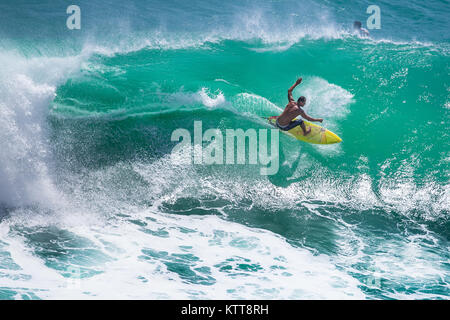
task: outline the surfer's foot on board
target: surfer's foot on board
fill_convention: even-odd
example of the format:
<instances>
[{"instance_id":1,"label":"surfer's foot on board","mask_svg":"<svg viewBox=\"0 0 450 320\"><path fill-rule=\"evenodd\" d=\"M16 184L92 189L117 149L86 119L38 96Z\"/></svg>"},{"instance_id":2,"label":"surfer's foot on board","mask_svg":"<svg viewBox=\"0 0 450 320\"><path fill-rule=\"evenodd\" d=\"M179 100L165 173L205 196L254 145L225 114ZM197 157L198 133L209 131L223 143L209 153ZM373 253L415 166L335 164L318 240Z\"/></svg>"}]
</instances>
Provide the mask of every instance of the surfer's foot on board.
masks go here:
<instances>
[{"instance_id":1,"label":"surfer's foot on board","mask_svg":"<svg viewBox=\"0 0 450 320\"><path fill-rule=\"evenodd\" d=\"M304 136L308 135L311 131L311 128L307 128L309 129L305 131L305 129L303 129L304 132Z\"/></svg>"}]
</instances>

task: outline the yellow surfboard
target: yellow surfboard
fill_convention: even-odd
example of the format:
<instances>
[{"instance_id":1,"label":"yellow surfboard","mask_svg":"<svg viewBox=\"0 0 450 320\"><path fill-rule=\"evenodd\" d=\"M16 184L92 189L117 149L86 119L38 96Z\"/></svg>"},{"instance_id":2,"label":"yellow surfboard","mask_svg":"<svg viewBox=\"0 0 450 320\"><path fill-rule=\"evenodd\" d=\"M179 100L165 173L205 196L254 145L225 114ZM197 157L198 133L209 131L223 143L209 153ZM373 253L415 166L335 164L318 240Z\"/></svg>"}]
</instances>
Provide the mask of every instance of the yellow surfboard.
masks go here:
<instances>
[{"instance_id":1,"label":"yellow surfboard","mask_svg":"<svg viewBox=\"0 0 450 320\"><path fill-rule=\"evenodd\" d=\"M308 122L309 121L304 121L306 128L311 127L311 132L305 136L304 136L302 128L299 125L287 131L282 131L287 134L292 136L299 140L310 143L315 144L331 144L338 143L342 141L342 139L334 133L316 124ZM276 125L277 116L273 116L268 118L269 123L278 128Z\"/></svg>"}]
</instances>

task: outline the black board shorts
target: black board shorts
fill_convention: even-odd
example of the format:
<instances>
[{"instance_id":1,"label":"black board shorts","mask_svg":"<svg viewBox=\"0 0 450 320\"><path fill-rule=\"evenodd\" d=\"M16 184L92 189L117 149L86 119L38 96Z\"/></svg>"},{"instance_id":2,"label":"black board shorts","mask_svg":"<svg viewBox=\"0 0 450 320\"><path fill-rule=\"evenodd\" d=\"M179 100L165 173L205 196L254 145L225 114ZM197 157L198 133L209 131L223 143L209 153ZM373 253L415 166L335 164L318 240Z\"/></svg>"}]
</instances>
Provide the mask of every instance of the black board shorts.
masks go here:
<instances>
[{"instance_id":1,"label":"black board shorts","mask_svg":"<svg viewBox=\"0 0 450 320\"><path fill-rule=\"evenodd\" d=\"M291 121L290 124L289 124L285 126L281 126L278 122L278 118L276 121L276 125L280 130L287 131L297 126L301 125L304 121L301 119Z\"/></svg>"}]
</instances>

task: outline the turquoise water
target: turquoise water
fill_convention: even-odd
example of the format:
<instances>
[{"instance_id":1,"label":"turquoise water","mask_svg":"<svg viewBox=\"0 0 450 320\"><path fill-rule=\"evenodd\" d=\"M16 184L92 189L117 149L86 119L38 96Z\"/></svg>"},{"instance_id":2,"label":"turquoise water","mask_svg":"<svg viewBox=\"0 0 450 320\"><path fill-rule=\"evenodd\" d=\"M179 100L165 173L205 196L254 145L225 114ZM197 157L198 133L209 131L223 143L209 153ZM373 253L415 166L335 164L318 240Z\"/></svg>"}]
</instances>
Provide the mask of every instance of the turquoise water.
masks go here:
<instances>
[{"instance_id":1,"label":"turquoise water","mask_svg":"<svg viewBox=\"0 0 450 320\"><path fill-rule=\"evenodd\" d=\"M67 3L20 1L16 4L0 3L0 249L0 299L46 299L50 298L201 299L448 299L450 293L449 214L450 203L449 90L449 3L441 1L380 1L381 27L364 40L351 32L353 20L367 21L367 1L203 1L109 1L78 1L82 14L81 30L66 29ZM307 96L306 110L311 116L325 118L323 125L344 139L339 145L321 146L307 144L280 134L279 172L270 176L261 175L258 165L200 165L186 161L172 162L172 131L183 127L193 134L194 121L202 121L203 129L268 129L260 117L278 114L287 102L286 91L300 75L304 80L293 96Z\"/></svg>"}]
</instances>

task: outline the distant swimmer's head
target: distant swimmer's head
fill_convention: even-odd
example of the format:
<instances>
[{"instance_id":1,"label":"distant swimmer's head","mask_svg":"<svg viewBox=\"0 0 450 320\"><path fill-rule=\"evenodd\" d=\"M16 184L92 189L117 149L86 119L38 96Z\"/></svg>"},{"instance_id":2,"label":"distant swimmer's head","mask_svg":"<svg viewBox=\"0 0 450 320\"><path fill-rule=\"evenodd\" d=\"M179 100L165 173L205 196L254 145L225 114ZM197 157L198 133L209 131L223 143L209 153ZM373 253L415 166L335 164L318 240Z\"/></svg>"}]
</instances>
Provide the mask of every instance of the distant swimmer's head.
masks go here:
<instances>
[{"instance_id":1,"label":"distant swimmer's head","mask_svg":"<svg viewBox=\"0 0 450 320\"><path fill-rule=\"evenodd\" d=\"M370 36L369 31L362 27L362 25L360 21L354 21L353 27L354 25L354 30L362 37L368 37Z\"/></svg>"},{"instance_id":2,"label":"distant swimmer's head","mask_svg":"<svg viewBox=\"0 0 450 320\"><path fill-rule=\"evenodd\" d=\"M306 98L304 96L300 96L302 97L299 97L297 101L297 105L302 107L304 106L306 102Z\"/></svg>"}]
</instances>

